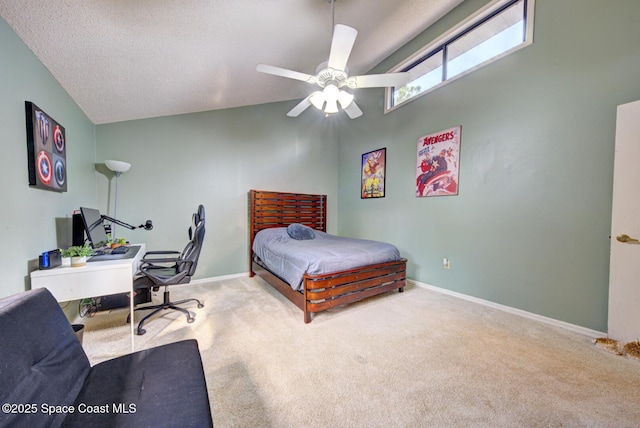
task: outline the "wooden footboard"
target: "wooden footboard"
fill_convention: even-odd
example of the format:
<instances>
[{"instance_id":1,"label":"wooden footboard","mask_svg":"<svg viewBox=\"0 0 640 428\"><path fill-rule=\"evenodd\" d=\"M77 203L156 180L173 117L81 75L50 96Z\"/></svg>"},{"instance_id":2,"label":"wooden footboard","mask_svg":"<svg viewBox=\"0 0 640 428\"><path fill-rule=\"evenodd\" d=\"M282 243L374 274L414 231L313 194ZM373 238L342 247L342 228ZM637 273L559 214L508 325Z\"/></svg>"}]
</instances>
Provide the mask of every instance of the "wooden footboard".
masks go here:
<instances>
[{"instance_id":1,"label":"wooden footboard","mask_svg":"<svg viewBox=\"0 0 640 428\"><path fill-rule=\"evenodd\" d=\"M356 269L347 270L326 275L304 275L304 321L308 324L311 320L311 313L316 313L342 305L351 303L396 289L402 292L406 283L406 258L396 261L366 266Z\"/></svg>"},{"instance_id":2,"label":"wooden footboard","mask_svg":"<svg viewBox=\"0 0 640 428\"><path fill-rule=\"evenodd\" d=\"M257 261L252 262L252 272L263 279L303 311L305 323L310 323L312 314L324 311L339 306L359 301L363 299L398 289L402 293L406 284L406 258L396 261L370 265L359 268L319 275L303 275L303 292L293 290L290 285L264 267Z\"/></svg>"},{"instance_id":3,"label":"wooden footboard","mask_svg":"<svg viewBox=\"0 0 640 428\"><path fill-rule=\"evenodd\" d=\"M249 194L250 216L250 243L249 247L250 265L250 276L258 275L303 311L305 323L310 323L312 314L357 301L396 289L402 292L406 283L406 259L371 265L353 269L319 275L303 275L303 292L293 290L290 285L264 267L252 251L253 241L256 233L263 229L274 227L285 227L292 223L301 223L326 233L326 195L299 194L251 190Z\"/></svg>"}]
</instances>

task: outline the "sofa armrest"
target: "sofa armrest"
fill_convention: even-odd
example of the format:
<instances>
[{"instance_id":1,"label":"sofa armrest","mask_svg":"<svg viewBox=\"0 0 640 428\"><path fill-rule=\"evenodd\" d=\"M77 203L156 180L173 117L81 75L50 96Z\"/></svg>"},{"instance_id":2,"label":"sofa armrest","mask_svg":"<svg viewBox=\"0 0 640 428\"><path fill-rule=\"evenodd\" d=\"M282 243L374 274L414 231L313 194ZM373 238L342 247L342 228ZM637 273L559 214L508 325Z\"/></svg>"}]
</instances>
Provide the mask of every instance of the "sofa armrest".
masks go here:
<instances>
[{"instance_id":1,"label":"sofa armrest","mask_svg":"<svg viewBox=\"0 0 640 428\"><path fill-rule=\"evenodd\" d=\"M90 373L90 364L82 347L58 303L45 287L28 291L0 299L0 352L2 364L0 371L0 402L5 403L27 404L35 406L29 412L23 412L0 414L0 426L23 427L44 427L59 426L65 416L63 413L48 414L42 411L42 406L68 406L73 404L84 383L85 377Z\"/></svg>"}]
</instances>

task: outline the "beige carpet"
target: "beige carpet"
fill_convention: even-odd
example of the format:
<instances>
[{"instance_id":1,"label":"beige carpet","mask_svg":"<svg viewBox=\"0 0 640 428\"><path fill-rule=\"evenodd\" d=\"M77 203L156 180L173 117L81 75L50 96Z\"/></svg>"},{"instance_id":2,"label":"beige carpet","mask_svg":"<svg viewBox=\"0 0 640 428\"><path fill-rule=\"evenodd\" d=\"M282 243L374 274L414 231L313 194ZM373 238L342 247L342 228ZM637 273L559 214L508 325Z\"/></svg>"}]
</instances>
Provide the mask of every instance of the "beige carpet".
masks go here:
<instances>
[{"instance_id":1,"label":"beige carpet","mask_svg":"<svg viewBox=\"0 0 640 428\"><path fill-rule=\"evenodd\" d=\"M258 278L241 278L172 288L174 298L201 296L207 305L201 309L190 306L197 315L195 323L187 324L183 314L168 311L149 322L145 336L136 336L136 350L189 337L198 340L205 368L214 424L220 427L640 427L640 362L611 354L593 345L591 338L409 284L403 294L395 292L320 314L309 325L304 325L302 312ZM120 310L85 319L84 346L93 364L130 350L129 326L123 324L127 311Z\"/></svg>"}]
</instances>

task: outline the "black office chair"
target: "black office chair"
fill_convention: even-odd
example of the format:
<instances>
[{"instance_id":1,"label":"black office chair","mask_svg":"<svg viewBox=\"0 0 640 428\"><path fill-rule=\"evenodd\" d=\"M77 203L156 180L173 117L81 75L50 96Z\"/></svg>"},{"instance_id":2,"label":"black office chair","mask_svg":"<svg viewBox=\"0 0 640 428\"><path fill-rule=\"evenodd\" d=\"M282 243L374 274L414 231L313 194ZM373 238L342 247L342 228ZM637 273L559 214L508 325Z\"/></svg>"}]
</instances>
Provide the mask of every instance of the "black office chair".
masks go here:
<instances>
[{"instance_id":1,"label":"black office chair","mask_svg":"<svg viewBox=\"0 0 640 428\"><path fill-rule=\"evenodd\" d=\"M137 335L144 335L147 331L141 327L152 316L162 310L171 309L183 312L187 316L187 323L192 323L196 317L191 312L176 305L192 301L197 302L197 308L203 308L203 304L200 300L193 298L172 302L170 299L169 286L189 283L195 273L205 234L205 213L204 206L200 205L197 212L192 217L192 224L189 230L189 241L182 252L176 251L150 251L145 254L140 267L141 276L135 279L133 286L136 293L143 292L147 289L159 290L161 286L165 287L164 295L162 304L135 308L135 311L155 309L141 319L137 328Z\"/></svg>"}]
</instances>

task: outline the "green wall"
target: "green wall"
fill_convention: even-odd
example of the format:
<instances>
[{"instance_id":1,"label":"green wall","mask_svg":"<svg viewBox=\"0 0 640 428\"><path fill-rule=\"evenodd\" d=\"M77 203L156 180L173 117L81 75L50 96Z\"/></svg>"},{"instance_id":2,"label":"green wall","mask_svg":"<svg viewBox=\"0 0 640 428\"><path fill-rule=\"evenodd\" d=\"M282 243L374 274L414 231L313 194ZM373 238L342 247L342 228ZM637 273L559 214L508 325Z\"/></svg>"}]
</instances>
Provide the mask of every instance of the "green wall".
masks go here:
<instances>
[{"instance_id":1,"label":"green wall","mask_svg":"<svg viewBox=\"0 0 640 428\"><path fill-rule=\"evenodd\" d=\"M68 243L58 236L65 234L73 209L83 204L96 205L96 183L94 171L95 141L95 127L47 70L17 36L4 20L0 18L0 127L2 131L2 154L0 158L0 170L2 174L2 185L0 189L0 226L1 230L0 261L0 270L2 277L0 284L0 297L29 289L28 275L39 254ZM25 101L32 101L63 126L66 132L68 171L68 192L60 193L30 188L28 182L26 139Z\"/></svg>"},{"instance_id":2,"label":"green wall","mask_svg":"<svg viewBox=\"0 0 640 428\"><path fill-rule=\"evenodd\" d=\"M286 113L295 101L144 120L140 120L97 126L97 158L101 161L112 158L132 163L131 169L120 177L118 193L118 219L137 225L149 217L155 223L152 231L130 231L120 228L118 234L134 242L146 242L148 250L181 249L187 241L187 229L198 204L203 204L207 211L206 235L196 277L203 278L248 272L248 190L255 189L328 194L330 203L328 224L337 231L337 198L338 178L337 159L338 145L334 118L320 119L313 115L297 119L287 118ZM105 192L99 199L113 205L113 179L109 188L108 175L100 174L98 188ZM113 215L113 208L104 205L100 209Z\"/></svg>"},{"instance_id":3,"label":"green wall","mask_svg":"<svg viewBox=\"0 0 640 428\"><path fill-rule=\"evenodd\" d=\"M608 2L597 0L536 0L534 44L387 114L382 114L383 91L362 90L357 96L365 115L340 131L340 156L339 233L347 235L385 240L395 243L408 260L408 276L418 281L600 331L607 331L609 244L616 106L640 98L640 25L640 2L635 0ZM462 125L459 196L415 198L416 142L418 137L457 125ZM387 194L384 199L362 200L358 197L360 154L383 147L387 147ZM487 3L483 0L468 0L373 71L383 73ZM451 270L445 270L441 262L445 256L451 260Z\"/></svg>"},{"instance_id":4,"label":"green wall","mask_svg":"<svg viewBox=\"0 0 640 428\"><path fill-rule=\"evenodd\" d=\"M132 168L119 179L118 218L134 225L151 218L155 226L151 232L119 230L118 235L148 244L149 249L181 248L186 240L186 229L192 212L202 202L207 208L207 236L198 272L200 279L248 271L247 191L252 188L329 194L329 230L340 234L394 242L408 260L409 278L596 330L607 331L609 229L616 105L640 99L637 71L640 67L640 3L635 0L536 0L535 44L385 115L381 89L362 89L355 94L365 116L352 121L341 115L325 119L312 110L293 120L284 116L296 101L94 126L4 21L0 20L0 115L5 149L0 161L4 175L0 209L3 232L0 267L4 275L0 296L26 289L30 261L43 251L59 246L57 224L79 206L93 206L113 216L115 179L100 163L111 158L131 162ZM69 192L61 194L28 188L27 181L24 100L33 101L66 127L69 165ZM414 197L416 138L454 125L462 125L460 195L453 197L419 198ZM387 196L380 200L359 199L360 154L383 147L387 147ZM468 0L372 71L384 72L485 4L487 0ZM442 257L451 259L451 270L442 268Z\"/></svg>"}]
</instances>

